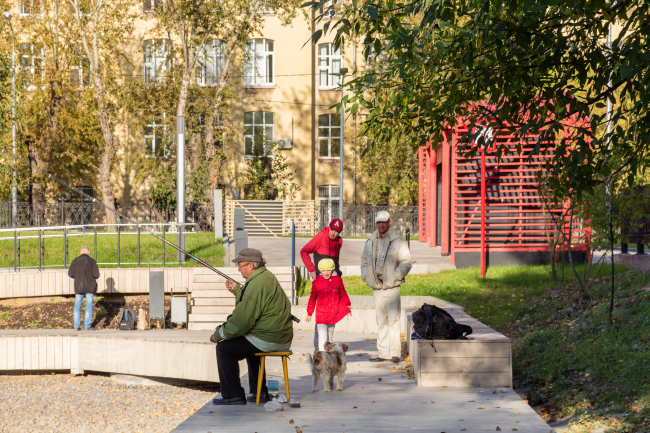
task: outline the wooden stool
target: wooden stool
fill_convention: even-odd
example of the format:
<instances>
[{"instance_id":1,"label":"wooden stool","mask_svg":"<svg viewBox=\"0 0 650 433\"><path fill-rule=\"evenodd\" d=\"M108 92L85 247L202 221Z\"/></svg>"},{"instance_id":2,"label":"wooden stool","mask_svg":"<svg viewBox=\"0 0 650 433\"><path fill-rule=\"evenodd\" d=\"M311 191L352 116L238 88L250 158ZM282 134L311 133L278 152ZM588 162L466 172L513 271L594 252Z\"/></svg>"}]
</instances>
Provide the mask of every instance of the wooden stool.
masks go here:
<instances>
[{"instance_id":1,"label":"wooden stool","mask_svg":"<svg viewBox=\"0 0 650 433\"><path fill-rule=\"evenodd\" d=\"M255 355L261 357L260 369L259 369L257 389L256 403L259 407L259 402L261 393L262 385L262 378L264 374L265 364L265 358L268 356L281 356L283 366L285 387L287 396L287 402L290 398L289 387L289 382L287 364L287 357L293 354L290 350L287 352L269 352L255 353Z\"/></svg>"}]
</instances>

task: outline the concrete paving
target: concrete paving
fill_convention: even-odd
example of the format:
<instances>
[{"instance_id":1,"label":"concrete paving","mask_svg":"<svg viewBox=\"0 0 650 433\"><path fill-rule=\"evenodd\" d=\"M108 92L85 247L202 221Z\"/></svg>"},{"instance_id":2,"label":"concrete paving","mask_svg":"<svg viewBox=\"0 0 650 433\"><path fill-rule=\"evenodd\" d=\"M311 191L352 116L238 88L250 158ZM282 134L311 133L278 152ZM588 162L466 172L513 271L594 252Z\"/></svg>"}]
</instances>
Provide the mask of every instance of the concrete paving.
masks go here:
<instances>
[{"instance_id":1,"label":"concrete paving","mask_svg":"<svg viewBox=\"0 0 650 433\"><path fill-rule=\"evenodd\" d=\"M249 237L248 243L249 247L261 250L269 266L291 266L291 238L257 237ZM435 248L431 248L425 243L420 243L416 241L411 241L410 246L412 259L414 264L437 263L449 263L449 257L441 257L439 247ZM366 241L365 239L344 239L340 257L340 266L360 266L361 257ZM300 254L300 250L312 239L308 238L296 238L295 249L295 262L296 266L304 266Z\"/></svg>"},{"instance_id":2,"label":"concrete paving","mask_svg":"<svg viewBox=\"0 0 650 433\"><path fill-rule=\"evenodd\" d=\"M343 392L324 393L321 379L316 393L312 393L312 381L305 354L312 351L313 332L297 331L291 348L294 353L289 362L290 390L291 398L300 401L301 409L290 409L286 403L282 412L266 412L262 404L258 407L253 404L242 406L216 406L210 401L175 429L175 433L242 432L392 432L400 431L417 432L483 432L488 431L549 433L552 429L511 388L420 388L399 369L402 363L392 372L393 363L370 363L368 359L376 354L376 334L362 334L336 332L335 341L348 343L346 379ZM279 358L267 358L268 379L278 379L280 392L284 394L284 382ZM244 382L244 387L248 392L248 385Z\"/></svg>"}]
</instances>

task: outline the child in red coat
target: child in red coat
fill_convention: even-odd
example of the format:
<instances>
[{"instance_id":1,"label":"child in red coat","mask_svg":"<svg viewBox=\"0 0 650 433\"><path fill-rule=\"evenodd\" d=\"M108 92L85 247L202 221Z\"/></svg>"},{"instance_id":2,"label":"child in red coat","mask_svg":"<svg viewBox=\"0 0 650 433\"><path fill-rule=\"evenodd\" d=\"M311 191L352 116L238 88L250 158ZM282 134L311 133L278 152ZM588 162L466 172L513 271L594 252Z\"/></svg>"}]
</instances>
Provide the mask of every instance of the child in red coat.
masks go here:
<instances>
[{"instance_id":1,"label":"child in red coat","mask_svg":"<svg viewBox=\"0 0 650 433\"><path fill-rule=\"evenodd\" d=\"M316 350L324 351L326 342L332 342L335 324L348 314L350 313L350 308L351 302L345 290L341 277L332 275L335 268L335 264L333 260L329 258L324 258L318 263L318 267L320 274L313 283L310 297L307 309L308 316L305 321L310 322L318 300L318 310L316 316L316 330L314 344Z\"/></svg>"}]
</instances>

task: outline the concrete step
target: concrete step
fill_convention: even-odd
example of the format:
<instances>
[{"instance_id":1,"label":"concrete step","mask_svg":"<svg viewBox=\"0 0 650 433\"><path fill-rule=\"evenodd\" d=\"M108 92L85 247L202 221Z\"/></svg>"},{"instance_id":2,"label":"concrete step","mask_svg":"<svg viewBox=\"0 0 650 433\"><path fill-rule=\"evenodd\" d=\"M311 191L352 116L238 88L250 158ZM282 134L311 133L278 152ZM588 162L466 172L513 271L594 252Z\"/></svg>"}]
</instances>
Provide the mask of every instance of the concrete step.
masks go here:
<instances>
[{"instance_id":1,"label":"concrete step","mask_svg":"<svg viewBox=\"0 0 650 433\"><path fill-rule=\"evenodd\" d=\"M191 306L191 314L231 314L234 309L234 305L231 306L227 305L211 305L207 306Z\"/></svg>"},{"instance_id":2,"label":"concrete step","mask_svg":"<svg viewBox=\"0 0 650 433\"><path fill-rule=\"evenodd\" d=\"M226 287L225 282L194 282L192 286L192 291L199 290L213 290L217 289L222 290L227 290Z\"/></svg>"},{"instance_id":3,"label":"concrete step","mask_svg":"<svg viewBox=\"0 0 650 433\"><path fill-rule=\"evenodd\" d=\"M207 274L196 274L196 272L193 276L193 284L202 283L209 283L213 284L220 283L225 283L226 279L223 277L215 273ZM233 277L241 277L241 275L233 275Z\"/></svg>"},{"instance_id":4,"label":"concrete step","mask_svg":"<svg viewBox=\"0 0 650 433\"><path fill-rule=\"evenodd\" d=\"M188 325L188 330L198 331L199 330L213 330L218 326L222 324L224 322L190 322Z\"/></svg>"},{"instance_id":5,"label":"concrete step","mask_svg":"<svg viewBox=\"0 0 650 433\"><path fill-rule=\"evenodd\" d=\"M230 306L234 307L236 302L235 297L231 295L230 298L192 298L191 306Z\"/></svg>"},{"instance_id":6,"label":"concrete step","mask_svg":"<svg viewBox=\"0 0 650 433\"><path fill-rule=\"evenodd\" d=\"M192 294L192 298L196 299L197 298L234 298L233 294L224 288L222 289L218 289L193 289Z\"/></svg>"},{"instance_id":7,"label":"concrete step","mask_svg":"<svg viewBox=\"0 0 650 433\"><path fill-rule=\"evenodd\" d=\"M199 314L189 314L189 322L224 322L231 313L231 312L227 313L221 313Z\"/></svg>"}]
</instances>

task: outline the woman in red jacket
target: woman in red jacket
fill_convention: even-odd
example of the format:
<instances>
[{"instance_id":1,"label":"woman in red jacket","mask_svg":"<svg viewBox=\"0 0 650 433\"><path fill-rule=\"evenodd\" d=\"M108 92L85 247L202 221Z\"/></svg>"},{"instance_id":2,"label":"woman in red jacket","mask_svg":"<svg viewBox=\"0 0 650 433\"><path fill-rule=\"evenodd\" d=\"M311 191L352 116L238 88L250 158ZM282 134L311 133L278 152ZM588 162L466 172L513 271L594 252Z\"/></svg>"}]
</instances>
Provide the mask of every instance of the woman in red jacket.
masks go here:
<instances>
[{"instance_id":1,"label":"woman in red jacket","mask_svg":"<svg viewBox=\"0 0 650 433\"><path fill-rule=\"evenodd\" d=\"M343 229L343 222L338 218L332 220L327 228L326 227L315 236L301 249L300 254L303 262L310 274L312 280L316 280L318 264L323 258L331 258L335 264L336 275L341 276L341 272L339 266L339 256L343 241L340 235ZM311 260L310 254L313 254L314 261Z\"/></svg>"},{"instance_id":2,"label":"woman in red jacket","mask_svg":"<svg viewBox=\"0 0 650 433\"><path fill-rule=\"evenodd\" d=\"M318 310L316 316L316 329L314 345L316 350L324 351L326 342L333 342L333 337L335 324L348 314L350 313L350 308L351 302L345 290L341 276L332 276L335 266L334 261L328 257L320 260L318 267L320 274L313 283L307 310L308 317L306 319L307 323L311 321L311 317L318 301Z\"/></svg>"}]
</instances>

